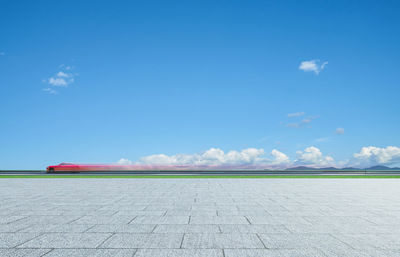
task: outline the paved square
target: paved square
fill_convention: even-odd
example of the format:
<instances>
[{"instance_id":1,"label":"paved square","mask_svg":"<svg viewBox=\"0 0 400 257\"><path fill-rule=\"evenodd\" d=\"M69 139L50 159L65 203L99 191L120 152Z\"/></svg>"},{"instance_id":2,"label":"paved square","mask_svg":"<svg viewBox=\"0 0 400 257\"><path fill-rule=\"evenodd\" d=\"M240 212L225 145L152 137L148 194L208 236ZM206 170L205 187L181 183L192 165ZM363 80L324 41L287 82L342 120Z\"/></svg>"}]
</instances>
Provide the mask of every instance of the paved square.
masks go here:
<instances>
[{"instance_id":1,"label":"paved square","mask_svg":"<svg viewBox=\"0 0 400 257\"><path fill-rule=\"evenodd\" d=\"M219 257L308 256L400 256L400 180L392 179L200 179L55 179L0 179L0 256L95 256L100 257L111 256L132 257L215 256Z\"/></svg>"}]
</instances>

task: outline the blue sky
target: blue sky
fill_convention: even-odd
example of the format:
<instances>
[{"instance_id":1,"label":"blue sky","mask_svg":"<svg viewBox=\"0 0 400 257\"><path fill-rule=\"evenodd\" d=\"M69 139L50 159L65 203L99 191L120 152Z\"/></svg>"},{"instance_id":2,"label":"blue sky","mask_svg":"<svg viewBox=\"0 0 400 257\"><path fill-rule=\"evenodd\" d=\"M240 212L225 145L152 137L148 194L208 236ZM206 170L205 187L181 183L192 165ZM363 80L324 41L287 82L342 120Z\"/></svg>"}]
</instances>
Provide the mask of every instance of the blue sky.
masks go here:
<instances>
[{"instance_id":1,"label":"blue sky","mask_svg":"<svg viewBox=\"0 0 400 257\"><path fill-rule=\"evenodd\" d=\"M130 163L197 164L283 166L305 165L316 166L365 166L379 164L392 166L400 163L399 109L400 79L398 75L400 54L400 5L398 1L282 1L99 1L93 3L78 1L3 1L0 13L0 169L42 169L47 165L63 162L99 163Z\"/></svg>"}]
</instances>

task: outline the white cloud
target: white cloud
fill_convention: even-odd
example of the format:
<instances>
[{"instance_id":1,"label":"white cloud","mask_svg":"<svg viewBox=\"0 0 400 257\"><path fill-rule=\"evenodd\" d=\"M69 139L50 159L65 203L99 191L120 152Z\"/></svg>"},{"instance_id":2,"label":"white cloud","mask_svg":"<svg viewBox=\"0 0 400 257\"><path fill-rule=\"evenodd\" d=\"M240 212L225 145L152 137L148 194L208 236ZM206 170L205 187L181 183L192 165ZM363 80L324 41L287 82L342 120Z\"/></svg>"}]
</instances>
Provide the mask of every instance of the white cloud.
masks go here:
<instances>
[{"instance_id":1,"label":"white cloud","mask_svg":"<svg viewBox=\"0 0 400 257\"><path fill-rule=\"evenodd\" d=\"M63 72L64 71L59 71L56 76L59 77L65 77L66 78L70 76L71 75Z\"/></svg>"},{"instance_id":2,"label":"white cloud","mask_svg":"<svg viewBox=\"0 0 400 257\"><path fill-rule=\"evenodd\" d=\"M203 153L187 154L178 154L172 155L158 154L147 156L140 158L137 164L154 165L178 165L201 166L241 166L245 165L254 166L268 166L285 165L290 163L289 157L283 153L275 149L271 151L272 160L266 157L264 149L249 148L238 151L234 150L226 152L218 148L211 148Z\"/></svg>"},{"instance_id":3,"label":"white cloud","mask_svg":"<svg viewBox=\"0 0 400 257\"><path fill-rule=\"evenodd\" d=\"M303 151L297 151L298 159L296 160L296 164L299 165L309 165L315 167L321 167L335 165L334 160L331 156L324 156L321 151L317 148L313 146L309 147L308 147Z\"/></svg>"},{"instance_id":4,"label":"white cloud","mask_svg":"<svg viewBox=\"0 0 400 257\"><path fill-rule=\"evenodd\" d=\"M354 159L352 162L353 164L361 166L380 165L387 165L396 164L400 163L400 148L393 146L387 146L386 148L382 148L373 146L366 147L362 147L360 152L353 154Z\"/></svg>"},{"instance_id":5,"label":"white cloud","mask_svg":"<svg viewBox=\"0 0 400 257\"><path fill-rule=\"evenodd\" d=\"M313 120L318 118L318 116L312 116L305 118L298 122L290 123L286 124L287 127L298 128L303 127L303 126L308 124L312 122Z\"/></svg>"},{"instance_id":6,"label":"white cloud","mask_svg":"<svg viewBox=\"0 0 400 257\"><path fill-rule=\"evenodd\" d=\"M345 132L344 128L339 127L339 129L338 127L335 131L335 134L340 135L344 134Z\"/></svg>"},{"instance_id":7,"label":"white cloud","mask_svg":"<svg viewBox=\"0 0 400 257\"><path fill-rule=\"evenodd\" d=\"M299 117L305 115L305 112L294 112L296 113L290 113L286 115L289 117Z\"/></svg>"},{"instance_id":8,"label":"white cloud","mask_svg":"<svg viewBox=\"0 0 400 257\"><path fill-rule=\"evenodd\" d=\"M320 64L320 61L317 59L313 59L315 60L306 61L302 61L300 64L299 69L304 71L305 72L313 72L318 75L325 67L328 63L327 61Z\"/></svg>"},{"instance_id":9,"label":"white cloud","mask_svg":"<svg viewBox=\"0 0 400 257\"><path fill-rule=\"evenodd\" d=\"M71 72L72 67L63 65L60 65L60 71L58 72L53 76L47 79L43 80L43 81L51 86L56 87L67 87L75 81L74 76L75 78L76 74ZM50 88L47 88L43 90L49 93L56 92L58 92L54 90L50 90Z\"/></svg>"},{"instance_id":10,"label":"white cloud","mask_svg":"<svg viewBox=\"0 0 400 257\"><path fill-rule=\"evenodd\" d=\"M290 161L289 157L285 154L275 149L274 148L271 152L271 154L274 158L275 159L271 162L274 164L286 164L290 163Z\"/></svg>"},{"instance_id":11,"label":"white cloud","mask_svg":"<svg viewBox=\"0 0 400 257\"><path fill-rule=\"evenodd\" d=\"M270 152L269 156L265 153L264 149L249 148L238 151L234 150L226 152L218 148L211 148L203 153L166 155L167 154L158 154L146 156L141 158L136 162L123 158L118 161L118 164L125 165L137 165L143 167L168 166L175 166L202 167L204 168L208 166L212 167L239 168L271 168L282 169L295 166L305 166L318 168L331 166L338 167L352 166L355 167L368 167L374 165L389 165L400 164L400 147L390 146L384 148L380 148L371 146L362 148L359 153L354 154L353 161L345 160L336 162L331 156L325 155L317 147L311 146L296 152L297 158L293 161L284 153L274 149Z\"/></svg>"},{"instance_id":12,"label":"white cloud","mask_svg":"<svg viewBox=\"0 0 400 257\"><path fill-rule=\"evenodd\" d=\"M67 81L63 78L56 77L52 77L48 79L48 84L52 85L53 86L61 86L66 87L68 85Z\"/></svg>"},{"instance_id":13,"label":"white cloud","mask_svg":"<svg viewBox=\"0 0 400 257\"><path fill-rule=\"evenodd\" d=\"M55 90L51 88L43 88L42 90L50 94L58 94L58 91Z\"/></svg>"},{"instance_id":14,"label":"white cloud","mask_svg":"<svg viewBox=\"0 0 400 257\"><path fill-rule=\"evenodd\" d=\"M146 164L171 165L224 165L247 164L252 164L261 162L267 160L262 157L265 153L263 149L250 148L239 151L230 151L226 153L222 150L217 148L212 148L202 153L190 154L178 154L169 156L164 154L160 154L152 155L140 158L139 163Z\"/></svg>"},{"instance_id":15,"label":"white cloud","mask_svg":"<svg viewBox=\"0 0 400 257\"><path fill-rule=\"evenodd\" d=\"M128 159L122 158L117 162L117 164L124 165L131 165L134 163Z\"/></svg>"}]
</instances>

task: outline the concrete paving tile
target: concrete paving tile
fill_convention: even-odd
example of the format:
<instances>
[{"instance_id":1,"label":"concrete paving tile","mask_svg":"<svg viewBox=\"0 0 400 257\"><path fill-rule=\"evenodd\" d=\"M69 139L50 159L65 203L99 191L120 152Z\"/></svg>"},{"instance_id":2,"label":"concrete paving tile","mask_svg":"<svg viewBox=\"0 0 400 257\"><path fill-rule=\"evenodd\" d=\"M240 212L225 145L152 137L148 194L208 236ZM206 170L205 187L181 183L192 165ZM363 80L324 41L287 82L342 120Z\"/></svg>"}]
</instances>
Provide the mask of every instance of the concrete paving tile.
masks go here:
<instances>
[{"instance_id":1,"label":"concrete paving tile","mask_svg":"<svg viewBox=\"0 0 400 257\"><path fill-rule=\"evenodd\" d=\"M71 222L83 216L78 215L76 216L63 216L59 215L61 216L27 216L26 218L19 220L13 222L12 224L27 224L31 225L44 224L66 224Z\"/></svg>"},{"instance_id":2,"label":"concrete paving tile","mask_svg":"<svg viewBox=\"0 0 400 257\"><path fill-rule=\"evenodd\" d=\"M361 250L366 249L400 249L400 240L399 234L342 234L338 235L334 235L335 238L350 245L352 248Z\"/></svg>"},{"instance_id":3,"label":"concrete paving tile","mask_svg":"<svg viewBox=\"0 0 400 257\"><path fill-rule=\"evenodd\" d=\"M259 239L256 234L223 234L185 234L182 246L182 248L191 249L213 249L236 248L264 248L263 244Z\"/></svg>"},{"instance_id":4,"label":"concrete paving tile","mask_svg":"<svg viewBox=\"0 0 400 257\"><path fill-rule=\"evenodd\" d=\"M170 216L217 216L217 211L213 210L214 211L190 211L172 210L168 210L165 215Z\"/></svg>"},{"instance_id":5,"label":"concrete paving tile","mask_svg":"<svg viewBox=\"0 0 400 257\"><path fill-rule=\"evenodd\" d=\"M166 211L152 211L134 210L120 210L115 213L115 215L121 215L138 216L162 216L166 214Z\"/></svg>"},{"instance_id":6,"label":"concrete paving tile","mask_svg":"<svg viewBox=\"0 0 400 257\"><path fill-rule=\"evenodd\" d=\"M99 245L105 240L113 234L110 233L46 233L23 244L18 247L21 248L95 248Z\"/></svg>"},{"instance_id":7,"label":"concrete paving tile","mask_svg":"<svg viewBox=\"0 0 400 257\"><path fill-rule=\"evenodd\" d=\"M19 232L23 233L28 232L43 232L41 233L50 232L56 232L75 233L80 233L85 231L94 225L89 225L85 224L83 225L63 224L57 225L59 224L49 224L47 225L32 225L26 228L19 231Z\"/></svg>"},{"instance_id":8,"label":"concrete paving tile","mask_svg":"<svg viewBox=\"0 0 400 257\"><path fill-rule=\"evenodd\" d=\"M189 220L189 216L142 216L138 216L130 223L133 224L188 224Z\"/></svg>"},{"instance_id":9,"label":"concrete paving tile","mask_svg":"<svg viewBox=\"0 0 400 257\"><path fill-rule=\"evenodd\" d=\"M44 256L46 257L133 257L136 251L136 249L55 249L49 253Z\"/></svg>"},{"instance_id":10,"label":"concrete paving tile","mask_svg":"<svg viewBox=\"0 0 400 257\"><path fill-rule=\"evenodd\" d=\"M281 225L275 225L263 224L255 225L241 224L243 225L237 224L223 224L219 226L222 232L223 233L290 233L290 232L285 226Z\"/></svg>"},{"instance_id":11,"label":"concrete paving tile","mask_svg":"<svg viewBox=\"0 0 400 257\"><path fill-rule=\"evenodd\" d=\"M71 224L127 224L135 218L135 216L125 216L120 215L116 216L84 216L72 222Z\"/></svg>"},{"instance_id":12,"label":"concrete paving tile","mask_svg":"<svg viewBox=\"0 0 400 257\"><path fill-rule=\"evenodd\" d=\"M6 215L8 216L1 215L0 218L0 224L5 224L10 223L14 221L20 220L26 218L26 216L16 216Z\"/></svg>"},{"instance_id":13,"label":"concrete paving tile","mask_svg":"<svg viewBox=\"0 0 400 257\"><path fill-rule=\"evenodd\" d=\"M244 216L192 216L190 220L190 224L250 224Z\"/></svg>"},{"instance_id":14,"label":"concrete paving tile","mask_svg":"<svg viewBox=\"0 0 400 257\"><path fill-rule=\"evenodd\" d=\"M13 248L9 249L0 249L0 256L3 257L40 257L51 251L51 249L18 249Z\"/></svg>"},{"instance_id":15,"label":"concrete paving tile","mask_svg":"<svg viewBox=\"0 0 400 257\"><path fill-rule=\"evenodd\" d=\"M39 235L41 235L37 233L0 233L0 248L11 248L19 245L38 236Z\"/></svg>"},{"instance_id":16,"label":"concrete paving tile","mask_svg":"<svg viewBox=\"0 0 400 257\"><path fill-rule=\"evenodd\" d=\"M266 248L273 249L297 249L320 248L318 247L327 248L333 248L348 247L348 245L328 234L274 234L259 234L260 237Z\"/></svg>"},{"instance_id":17,"label":"concrete paving tile","mask_svg":"<svg viewBox=\"0 0 400 257\"><path fill-rule=\"evenodd\" d=\"M136 253L134 257L223 257L223 253L222 250L210 249L139 249Z\"/></svg>"},{"instance_id":18,"label":"concrete paving tile","mask_svg":"<svg viewBox=\"0 0 400 257\"><path fill-rule=\"evenodd\" d=\"M183 235L181 234L115 234L102 244L99 248L180 248L181 243Z\"/></svg>"},{"instance_id":19,"label":"concrete paving tile","mask_svg":"<svg viewBox=\"0 0 400 257\"><path fill-rule=\"evenodd\" d=\"M188 224L185 224L181 225L157 225L153 233L220 233L220 231L218 225L198 225Z\"/></svg>"},{"instance_id":20,"label":"concrete paving tile","mask_svg":"<svg viewBox=\"0 0 400 257\"><path fill-rule=\"evenodd\" d=\"M277 217L268 215L264 216L252 216L248 215L247 218L251 224L269 224L273 225L280 224L311 224L311 223L301 217L295 217L289 216Z\"/></svg>"},{"instance_id":21,"label":"concrete paving tile","mask_svg":"<svg viewBox=\"0 0 400 257\"><path fill-rule=\"evenodd\" d=\"M26 224L15 224L11 223L9 224L0 224L0 233L7 232L16 232L28 227L32 225Z\"/></svg>"},{"instance_id":22,"label":"concrete paving tile","mask_svg":"<svg viewBox=\"0 0 400 257\"><path fill-rule=\"evenodd\" d=\"M298 249L294 250L284 249L224 249L225 257L311 257L309 256L318 257L325 257L326 255L322 252L316 249Z\"/></svg>"},{"instance_id":23,"label":"concrete paving tile","mask_svg":"<svg viewBox=\"0 0 400 257\"><path fill-rule=\"evenodd\" d=\"M264 210L235 210L231 211L219 210L218 212L218 216L245 216L250 215L257 216L270 215Z\"/></svg>"},{"instance_id":24,"label":"concrete paving tile","mask_svg":"<svg viewBox=\"0 0 400 257\"><path fill-rule=\"evenodd\" d=\"M87 231L85 232L91 233L89 232L101 233L105 233L109 232L116 233L149 233L153 231L156 225L148 224L126 224L122 225L118 224L98 224L100 225L95 225L92 227Z\"/></svg>"}]
</instances>

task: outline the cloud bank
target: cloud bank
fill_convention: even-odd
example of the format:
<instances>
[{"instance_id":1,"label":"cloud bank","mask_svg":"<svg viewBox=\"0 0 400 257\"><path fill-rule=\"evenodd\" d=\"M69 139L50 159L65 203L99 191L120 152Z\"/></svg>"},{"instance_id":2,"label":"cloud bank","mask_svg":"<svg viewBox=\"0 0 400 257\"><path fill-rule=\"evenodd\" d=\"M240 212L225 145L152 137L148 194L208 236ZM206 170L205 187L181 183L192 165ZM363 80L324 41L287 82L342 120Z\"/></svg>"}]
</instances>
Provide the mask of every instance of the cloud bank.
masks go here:
<instances>
[{"instance_id":1,"label":"cloud bank","mask_svg":"<svg viewBox=\"0 0 400 257\"><path fill-rule=\"evenodd\" d=\"M183 153L171 155L161 154L156 154L142 157L136 162L122 158L116 164L127 165L156 166L176 166L197 167L248 168L269 169L281 169L298 166L304 166L316 168L329 167L335 167L339 168L351 166L358 168L363 168L375 165L391 165L400 164L400 147L390 146L385 148L373 147L375 146L362 147L358 153L354 153L351 160L336 162L332 156L324 155L320 149L314 146L310 146L302 150L296 151L296 157L292 161L288 155L274 148L268 155L263 148L249 148L238 151L234 150L226 152L218 148L211 148L203 153L185 154Z\"/></svg>"}]
</instances>

